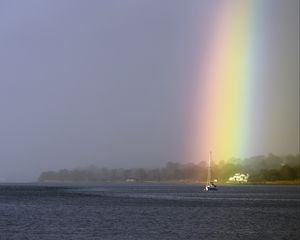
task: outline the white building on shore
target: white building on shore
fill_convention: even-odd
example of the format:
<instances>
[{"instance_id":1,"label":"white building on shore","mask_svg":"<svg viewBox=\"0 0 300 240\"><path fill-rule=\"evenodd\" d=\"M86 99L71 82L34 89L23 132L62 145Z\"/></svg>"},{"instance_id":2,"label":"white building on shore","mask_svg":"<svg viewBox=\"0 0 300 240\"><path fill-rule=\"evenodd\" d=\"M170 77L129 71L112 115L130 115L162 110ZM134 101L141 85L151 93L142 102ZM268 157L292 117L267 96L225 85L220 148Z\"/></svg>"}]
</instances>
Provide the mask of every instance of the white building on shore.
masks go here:
<instances>
[{"instance_id":1,"label":"white building on shore","mask_svg":"<svg viewBox=\"0 0 300 240\"><path fill-rule=\"evenodd\" d=\"M235 176L229 177L228 181L231 182L245 183L248 182L249 174L247 173L248 174L239 173L235 173L234 175Z\"/></svg>"}]
</instances>

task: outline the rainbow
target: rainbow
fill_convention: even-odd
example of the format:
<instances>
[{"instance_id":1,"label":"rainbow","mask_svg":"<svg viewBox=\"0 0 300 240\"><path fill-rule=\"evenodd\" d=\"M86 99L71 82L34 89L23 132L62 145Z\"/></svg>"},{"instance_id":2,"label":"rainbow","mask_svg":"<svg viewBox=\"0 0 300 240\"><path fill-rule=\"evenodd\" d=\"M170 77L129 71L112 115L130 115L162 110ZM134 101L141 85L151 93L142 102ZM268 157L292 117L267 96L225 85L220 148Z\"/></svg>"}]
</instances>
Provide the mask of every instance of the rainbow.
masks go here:
<instances>
[{"instance_id":1,"label":"rainbow","mask_svg":"<svg viewBox=\"0 0 300 240\"><path fill-rule=\"evenodd\" d=\"M253 91L252 91L255 78L257 46L258 17L259 1L222 1L218 6L218 11L214 27L213 34L210 39L206 54L202 54L201 58L205 57L205 64L201 66L195 78L198 83L196 90L196 108L194 109L193 120L191 131L192 143L192 148L188 157L191 161L196 162L207 159L208 154L211 149L214 153L214 158L218 160L226 160L232 157L243 157L247 151L251 131L250 127L252 119L251 115Z\"/></svg>"}]
</instances>

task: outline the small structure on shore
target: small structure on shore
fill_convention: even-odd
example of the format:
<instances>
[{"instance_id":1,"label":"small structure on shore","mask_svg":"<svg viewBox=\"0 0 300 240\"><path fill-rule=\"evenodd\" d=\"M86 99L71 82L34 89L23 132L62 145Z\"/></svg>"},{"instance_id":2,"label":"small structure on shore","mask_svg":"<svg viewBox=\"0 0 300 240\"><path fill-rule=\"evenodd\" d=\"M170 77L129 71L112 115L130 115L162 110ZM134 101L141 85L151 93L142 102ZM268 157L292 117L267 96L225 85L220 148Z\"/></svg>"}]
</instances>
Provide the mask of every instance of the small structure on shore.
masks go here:
<instances>
[{"instance_id":1,"label":"small structure on shore","mask_svg":"<svg viewBox=\"0 0 300 240\"><path fill-rule=\"evenodd\" d=\"M127 181L125 182L130 183L136 182L138 181L134 178L129 178L125 180Z\"/></svg>"}]
</instances>

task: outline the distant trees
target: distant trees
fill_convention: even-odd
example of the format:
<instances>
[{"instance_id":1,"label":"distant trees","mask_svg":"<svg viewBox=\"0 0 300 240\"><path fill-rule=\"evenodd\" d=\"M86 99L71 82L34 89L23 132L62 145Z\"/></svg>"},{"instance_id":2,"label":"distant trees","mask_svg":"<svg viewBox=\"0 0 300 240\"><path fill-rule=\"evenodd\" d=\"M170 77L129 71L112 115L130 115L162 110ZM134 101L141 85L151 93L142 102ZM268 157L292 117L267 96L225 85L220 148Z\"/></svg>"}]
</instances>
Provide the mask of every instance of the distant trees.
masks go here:
<instances>
[{"instance_id":1,"label":"distant trees","mask_svg":"<svg viewBox=\"0 0 300 240\"><path fill-rule=\"evenodd\" d=\"M46 181L65 182L121 182L131 180L140 182L151 181L197 181L201 181L205 180L207 170L205 166L194 164L183 164L168 162L165 167L161 168L157 168L147 169L143 168L129 169L115 168L117 169L99 168L95 166L86 168L70 170L63 169L56 172L54 171L46 171L41 173L38 180L42 182Z\"/></svg>"},{"instance_id":2,"label":"distant trees","mask_svg":"<svg viewBox=\"0 0 300 240\"><path fill-rule=\"evenodd\" d=\"M140 168L128 169L118 168L112 169L104 168L100 168L96 166L90 166L86 168L76 169L72 170L62 169L58 171L46 171L41 173L39 177L39 181L74 182L113 182L136 181L142 182L151 181L205 181L207 174L207 167L205 162L201 162L197 164L192 163L184 164L169 162L162 168L154 168L150 169ZM227 181L229 177L237 173L249 173L250 175L249 181L252 182L278 181L282 181L286 180L291 181L296 180L300 180L300 164L299 155L290 155L281 157L270 154L267 156L259 156L242 160L240 159L231 159L227 161L221 161L212 165L212 178L221 181Z\"/></svg>"},{"instance_id":3,"label":"distant trees","mask_svg":"<svg viewBox=\"0 0 300 240\"><path fill-rule=\"evenodd\" d=\"M250 176L250 181L254 182L271 181L288 181L299 180L300 178L300 165L294 166L285 165L277 169L262 169L257 173Z\"/></svg>"}]
</instances>

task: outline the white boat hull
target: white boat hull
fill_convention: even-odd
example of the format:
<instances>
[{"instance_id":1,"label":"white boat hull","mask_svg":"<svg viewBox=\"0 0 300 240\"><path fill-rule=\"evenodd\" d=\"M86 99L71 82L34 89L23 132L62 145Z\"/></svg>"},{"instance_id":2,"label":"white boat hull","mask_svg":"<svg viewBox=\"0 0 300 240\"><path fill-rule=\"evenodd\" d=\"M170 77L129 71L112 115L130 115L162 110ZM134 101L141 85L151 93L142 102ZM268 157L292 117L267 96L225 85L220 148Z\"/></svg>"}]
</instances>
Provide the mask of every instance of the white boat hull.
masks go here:
<instances>
[{"instance_id":1,"label":"white boat hull","mask_svg":"<svg viewBox=\"0 0 300 240\"><path fill-rule=\"evenodd\" d=\"M204 189L204 191L216 191L217 189L217 187L215 186L210 185L212 186L206 186Z\"/></svg>"}]
</instances>

